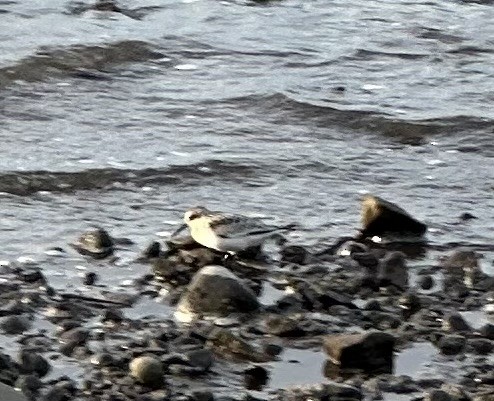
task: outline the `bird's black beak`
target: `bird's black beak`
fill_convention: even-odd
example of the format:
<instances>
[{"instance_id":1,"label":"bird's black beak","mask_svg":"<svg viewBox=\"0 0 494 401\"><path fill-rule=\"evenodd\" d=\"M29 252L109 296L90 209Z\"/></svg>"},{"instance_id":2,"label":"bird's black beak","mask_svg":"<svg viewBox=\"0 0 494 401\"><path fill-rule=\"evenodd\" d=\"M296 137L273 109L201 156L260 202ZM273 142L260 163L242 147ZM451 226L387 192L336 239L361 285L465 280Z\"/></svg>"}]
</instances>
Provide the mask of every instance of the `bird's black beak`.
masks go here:
<instances>
[{"instance_id":1,"label":"bird's black beak","mask_svg":"<svg viewBox=\"0 0 494 401\"><path fill-rule=\"evenodd\" d=\"M187 228L187 224L182 224L176 231L171 234L171 238L175 237L177 235L183 231Z\"/></svg>"}]
</instances>

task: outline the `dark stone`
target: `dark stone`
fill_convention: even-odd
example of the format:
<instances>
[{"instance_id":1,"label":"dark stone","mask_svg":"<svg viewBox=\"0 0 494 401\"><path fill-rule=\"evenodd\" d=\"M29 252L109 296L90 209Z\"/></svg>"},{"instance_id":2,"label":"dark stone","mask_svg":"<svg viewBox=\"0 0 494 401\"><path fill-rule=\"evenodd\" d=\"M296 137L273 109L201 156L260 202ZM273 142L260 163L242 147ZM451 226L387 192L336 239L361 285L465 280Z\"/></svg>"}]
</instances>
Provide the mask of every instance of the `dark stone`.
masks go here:
<instances>
[{"instance_id":1,"label":"dark stone","mask_svg":"<svg viewBox=\"0 0 494 401\"><path fill-rule=\"evenodd\" d=\"M377 300L370 300L364 305L363 309L369 311L381 311L382 309L380 302Z\"/></svg>"},{"instance_id":2,"label":"dark stone","mask_svg":"<svg viewBox=\"0 0 494 401\"><path fill-rule=\"evenodd\" d=\"M267 384L269 376L268 371L264 367L260 366L256 366L248 368L244 371L244 375L245 387L249 390L254 390L259 391Z\"/></svg>"},{"instance_id":3,"label":"dark stone","mask_svg":"<svg viewBox=\"0 0 494 401\"><path fill-rule=\"evenodd\" d=\"M465 221L475 219L477 219L477 217L472 214L468 212L465 212L460 215L460 220Z\"/></svg>"},{"instance_id":4,"label":"dark stone","mask_svg":"<svg viewBox=\"0 0 494 401\"><path fill-rule=\"evenodd\" d=\"M174 255L172 256L165 256L158 258L153 261L153 272L157 278L174 286L182 286L189 283L193 275L198 270L182 263L178 255Z\"/></svg>"},{"instance_id":5,"label":"dark stone","mask_svg":"<svg viewBox=\"0 0 494 401\"><path fill-rule=\"evenodd\" d=\"M44 396L42 399L44 401L68 401L72 399L76 388L73 382L69 380L61 380L52 387L50 389Z\"/></svg>"},{"instance_id":6,"label":"dark stone","mask_svg":"<svg viewBox=\"0 0 494 401\"><path fill-rule=\"evenodd\" d=\"M434 280L432 276L430 275L424 275L419 278L418 283L421 289L425 290L429 290L433 288L434 284Z\"/></svg>"},{"instance_id":7,"label":"dark stone","mask_svg":"<svg viewBox=\"0 0 494 401\"><path fill-rule=\"evenodd\" d=\"M208 314L225 316L233 312L251 312L257 310L260 305L253 291L241 280L231 272L225 268L220 266L207 266L202 269L195 275L187 289L180 299L177 309L178 312L186 315Z\"/></svg>"},{"instance_id":8,"label":"dark stone","mask_svg":"<svg viewBox=\"0 0 494 401\"><path fill-rule=\"evenodd\" d=\"M372 333L350 334L344 334L328 335L324 337L323 343L323 347L332 362L338 365L343 369L361 369L365 371L380 372L391 372L393 365L393 352L395 340L393 336L387 333L381 332L370 332Z\"/></svg>"},{"instance_id":9,"label":"dark stone","mask_svg":"<svg viewBox=\"0 0 494 401\"><path fill-rule=\"evenodd\" d=\"M34 393L35 395L43 385L41 381L38 376L31 374L25 375L19 377L15 383L15 387L18 388L25 394Z\"/></svg>"},{"instance_id":10,"label":"dark stone","mask_svg":"<svg viewBox=\"0 0 494 401\"><path fill-rule=\"evenodd\" d=\"M390 252L380 261L378 278L380 286L393 286L401 290L405 290L408 286L408 270L405 261L405 255L400 252Z\"/></svg>"},{"instance_id":11,"label":"dark stone","mask_svg":"<svg viewBox=\"0 0 494 401\"><path fill-rule=\"evenodd\" d=\"M18 360L21 373L27 374L32 373L36 373L39 377L43 377L50 371L51 367L49 363L43 356L38 353L25 350L21 350L19 354Z\"/></svg>"},{"instance_id":12,"label":"dark stone","mask_svg":"<svg viewBox=\"0 0 494 401\"><path fill-rule=\"evenodd\" d=\"M472 330L471 328L462 316L458 313L453 313L444 317L442 326L443 330L450 332L471 332Z\"/></svg>"},{"instance_id":13,"label":"dark stone","mask_svg":"<svg viewBox=\"0 0 494 401\"><path fill-rule=\"evenodd\" d=\"M472 338L474 339L469 339L467 343L468 348L472 350L475 353L481 355L487 355L491 353L494 349L494 342L488 339L478 338Z\"/></svg>"},{"instance_id":14,"label":"dark stone","mask_svg":"<svg viewBox=\"0 0 494 401\"><path fill-rule=\"evenodd\" d=\"M198 391L193 391L190 396L191 397L191 401L214 401L215 399L214 395L211 391L203 390L196 390Z\"/></svg>"},{"instance_id":15,"label":"dark stone","mask_svg":"<svg viewBox=\"0 0 494 401\"><path fill-rule=\"evenodd\" d=\"M491 340L494 340L494 324L488 323L486 323L481 327L479 331L481 336Z\"/></svg>"},{"instance_id":16,"label":"dark stone","mask_svg":"<svg viewBox=\"0 0 494 401\"><path fill-rule=\"evenodd\" d=\"M335 305L341 305L351 309L357 309L356 305L355 305L350 297L344 294L328 289L324 289L322 288L302 280L297 280L290 284L298 294L300 294L304 304L304 307L309 310L319 310L321 309L326 310Z\"/></svg>"},{"instance_id":17,"label":"dark stone","mask_svg":"<svg viewBox=\"0 0 494 401\"><path fill-rule=\"evenodd\" d=\"M376 196L370 195L365 195L362 200L362 225L361 236L364 238L376 236L383 236L387 234L394 234L420 236L424 235L427 229L426 225L409 215L406 211L394 204Z\"/></svg>"},{"instance_id":18,"label":"dark stone","mask_svg":"<svg viewBox=\"0 0 494 401\"><path fill-rule=\"evenodd\" d=\"M380 330L396 329L400 326L402 322L400 318L393 313L376 311L370 311L365 314L367 319L372 322L372 326Z\"/></svg>"},{"instance_id":19,"label":"dark stone","mask_svg":"<svg viewBox=\"0 0 494 401\"><path fill-rule=\"evenodd\" d=\"M446 270L447 273L463 276L465 271L472 270L479 270L479 255L474 251L466 249L459 249L454 251L445 259L441 263L441 267Z\"/></svg>"},{"instance_id":20,"label":"dark stone","mask_svg":"<svg viewBox=\"0 0 494 401\"><path fill-rule=\"evenodd\" d=\"M115 361L112 355L106 352L105 352L94 355L91 359L91 363L94 365L102 367L112 366L115 362Z\"/></svg>"},{"instance_id":21,"label":"dark stone","mask_svg":"<svg viewBox=\"0 0 494 401\"><path fill-rule=\"evenodd\" d=\"M213 351L223 357L232 357L253 362L268 362L269 357L255 348L246 341L245 340L226 329L216 328L210 333L207 344Z\"/></svg>"},{"instance_id":22,"label":"dark stone","mask_svg":"<svg viewBox=\"0 0 494 401\"><path fill-rule=\"evenodd\" d=\"M287 389L279 391L277 400L282 401L305 401L309 400L326 401L359 401L363 400L363 395L360 389L349 385L332 382L333 383L323 383L319 385L309 386L291 387Z\"/></svg>"},{"instance_id":23,"label":"dark stone","mask_svg":"<svg viewBox=\"0 0 494 401\"><path fill-rule=\"evenodd\" d=\"M442 390L435 389L425 395L424 400L425 401L454 401L449 394Z\"/></svg>"},{"instance_id":24,"label":"dark stone","mask_svg":"<svg viewBox=\"0 0 494 401\"><path fill-rule=\"evenodd\" d=\"M155 241L153 241L142 253L142 259L147 260L158 258L161 254L161 246L159 242Z\"/></svg>"},{"instance_id":25,"label":"dark stone","mask_svg":"<svg viewBox=\"0 0 494 401\"><path fill-rule=\"evenodd\" d=\"M377 272L377 269L379 264L379 260L375 253L373 252L368 252L364 253L356 253L352 255L352 258L357 261L357 262L360 266L364 267L370 271L371 272Z\"/></svg>"},{"instance_id":26,"label":"dark stone","mask_svg":"<svg viewBox=\"0 0 494 401\"><path fill-rule=\"evenodd\" d=\"M439 339L437 346L444 355L455 355L463 351L465 347L466 341L465 337L458 335L445 335Z\"/></svg>"},{"instance_id":27,"label":"dark stone","mask_svg":"<svg viewBox=\"0 0 494 401\"><path fill-rule=\"evenodd\" d=\"M28 330L31 326L31 322L26 316L20 315L15 315L13 316L9 316L2 320L0 324L0 327L5 334L12 335L22 334L23 332Z\"/></svg>"},{"instance_id":28,"label":"dark stone","mask_svg":"<svg viewBox=\"0 0 494 401\"><path fill-rule=\"evenodd\" d=\"M286 246L282 248L280 252L281 256L281 265L283 266L287 264L291 263L299 265L304 265L310 255L308 251L302 246L290 245L291 246Z\"/></svg>"},{"instance_id":29,"label":"dark stone","mask_svg":"<svg viewBox=\"0 0 494 401\"><path fill-rule=\"evenodd\" d=\"M264 325L267 333L271 335L282 337L298 337L302 336L306 333L300 326L300 320L298 319L296 320L289 317L276 315L267 316L264 320Z\"/></svg>"},{"instance_id":30,"label":"dark stone","mask_svg":"<svg viewBox=\"0 0 494 401\"><path fill-rule=\"evenodd\" d=\"M79 345L84 345L89 337L89 331L85 329L80 327L76 327L76 328L66 331L61 334L59 338L60 342L65 343L69 343Z\"/></svg>"},{"instance_id":31,"label":"dark stone","mask_svg":"<svg viewBox=\"0 0 494 401\"><path fill-rule=\"evenodd\" d=\"M402 296L401 296L398 302L399 306L403 309L404 315L407 318L419 311L421 308L422 304L421 300L419 296L413 293L408 293Z\"/></svg>"},{"instance_id":32,"label":"dark stone","mask_svg":"<svg viewBox=\"0 0 494 401\"><path fill-rule=\"evenodd\" d=\"M471 398L461 386L454 384L446 383L441 386L441 390L446 392L451 398L454 401L471 401Z\"/></svg>"},{"instance_id":33,"label":"dark stone","mask_svg":"<svg viewBox=\"0 0 494 401\"><path fill-rule=\"evenodd\" d=\"M91 286L95 284L98 278L97 274L93 272L87 272L84 277L83 284L86 285Z\"/></svg>"},{"instance_id":34,"label":"dark stone","mask_svg":"<svg viewBox=\"0 0 494 401\"><path fill-rule=\"evenodd\" d=\"M21 280L27 283L46 282L46 280L44 276L40 270L38 269L26 269L28 270L23 270L21 271L19 276Z\"/></svg>"},{"instance_id":35,"label":"dark stone","mask_svg":"<svg viewBox=\"0 0 494 401\"><path fill-rule=\"evenodd\" d=\"M207 349L199 349L197 350L193 350L186 353L185 357L188 364L194 367L199 368L204 371L209 370L212 365L214 360L213 355L211 351Z\"/></svg>"},{"instance_id":36,"label":"dark stone","mask_svg":"<svg viewBox=\"0 0 494 401\"><path fill-rule=\"evenodd\" d=\"M283 347L280 345L272 343L267 343L263 345L263 352L267 355L273 357L277 356L283 351Z\"/></svg>"},{"instance_id":37,"label":"dark stone","mask_svg":"<svg viewBox=\"0 0 494 401\"><path fill-rule=\"evenodd\" d=\"M103 259L113 254L114 248L113 241L107 231L101 228L100 228L83 233L76 242L71 244L80 254L90 256L96 259Z\"/></svg>"},{"instance_id":38,"label":"dark stone","mask_svg":"<svg viewBox=\"0 0 494 401\"><path fill-rule=\"evenodd\" d=\"M106 322L120 323L124 320L124 316L122 310L113 308L109 308L104 311L101 321Z\"/></svg>"}]
</instances>

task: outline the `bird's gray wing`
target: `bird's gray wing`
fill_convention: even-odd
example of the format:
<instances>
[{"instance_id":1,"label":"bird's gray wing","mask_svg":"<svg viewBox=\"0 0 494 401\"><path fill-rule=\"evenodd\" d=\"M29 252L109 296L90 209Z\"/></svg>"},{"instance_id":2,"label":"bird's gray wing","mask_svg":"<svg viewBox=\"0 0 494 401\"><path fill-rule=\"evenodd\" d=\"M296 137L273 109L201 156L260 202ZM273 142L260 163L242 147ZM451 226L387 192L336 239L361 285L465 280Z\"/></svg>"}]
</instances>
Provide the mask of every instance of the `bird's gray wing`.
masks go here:
<instances>
[{"instance_id":1,"label":"bird's gray wing","mask_svg":"<svg viewBox=\"0 0 494 401\"><path fill-rule=\"evenodd\" d=\"M255 218L249 218L244 216L230 215L218 215L211 218L210 226L220 237L227 238L246 237L244 236L267 234L276 232L279 228L267 225L262 220Z\"/></svg>"}]
</instances>

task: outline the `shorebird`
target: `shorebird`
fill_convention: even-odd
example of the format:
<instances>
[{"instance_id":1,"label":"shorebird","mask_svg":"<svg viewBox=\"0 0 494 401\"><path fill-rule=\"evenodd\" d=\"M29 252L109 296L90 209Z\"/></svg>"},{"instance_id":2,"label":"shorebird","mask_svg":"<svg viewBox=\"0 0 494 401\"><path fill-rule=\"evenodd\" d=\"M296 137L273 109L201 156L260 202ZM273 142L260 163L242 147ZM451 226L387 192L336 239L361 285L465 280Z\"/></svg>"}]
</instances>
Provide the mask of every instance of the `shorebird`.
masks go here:
<instances>
[{"instance_id":1,"label":"shorebird","mask_svg":"<svg viewBox=\"0 0 494 401\"><path fill-rule=\"evenodd\" d=\"M241 215L228 214L210 211L203 207L195 207L186 211L184 215L184 224L179 229L172 234L172 237L181 232L188 227L191 235L194 240L204 246L222 252L233 254L240 252L244 250L262 245L268 239L281 236L282 232L295 228L294 224L283 226L278 226L268 225L258 218L254 218Z\"/></svg>"}]
</instances>

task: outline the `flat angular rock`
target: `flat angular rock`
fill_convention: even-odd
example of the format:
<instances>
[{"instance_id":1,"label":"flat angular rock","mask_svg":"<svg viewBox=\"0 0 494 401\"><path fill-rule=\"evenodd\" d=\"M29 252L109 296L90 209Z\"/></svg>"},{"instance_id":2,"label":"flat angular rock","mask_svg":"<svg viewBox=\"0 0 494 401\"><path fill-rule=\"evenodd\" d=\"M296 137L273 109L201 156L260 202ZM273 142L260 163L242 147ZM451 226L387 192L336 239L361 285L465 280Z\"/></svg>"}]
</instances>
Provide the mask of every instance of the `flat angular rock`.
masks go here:
<instances>
[{"instance_id":1,"label":"flat angular rock","mask_svg":"<svg viewBox=\"0 0 494 401\"><path fill-rule=\"evenodd\" d=\"M415 236L423 236L427 230L427 226L414 218L403 209L394 204L376 196L370 195L365 195L362 200L362 211L361 216L362 224L361 237L384 236L388 234Z\"/></svg>"},{"instance_id":2,"label":"flat angular rock","mask_svg":"<svg viewBox=\"0 0 494 401\"><path fill-rule=\"evenodd\" d=\"M254 311L258 309L260 305L255 294L243 281L224 267L212 265L214 266L206 266L196 273L186 291L181 297L177 307L176 317L179 319L187 319L187 315L193 319L195 315L202 315L225 316L231 313L245 313Z\"/></svg>"},{"instance_id":3,"label":"flat angular rock","mask_svg":"<svg viewBox=\"0 0 494 401\"><path fill-rule=\"evenodd\" d=\"M330 360L342 369L356 369L374 372L378 371L389 372L392 370L393 362L393 352L395 340L392 335L384 332L372 332L368 333L327 335L323 341L323 348Z\"/></svg>"}]
</instances>

